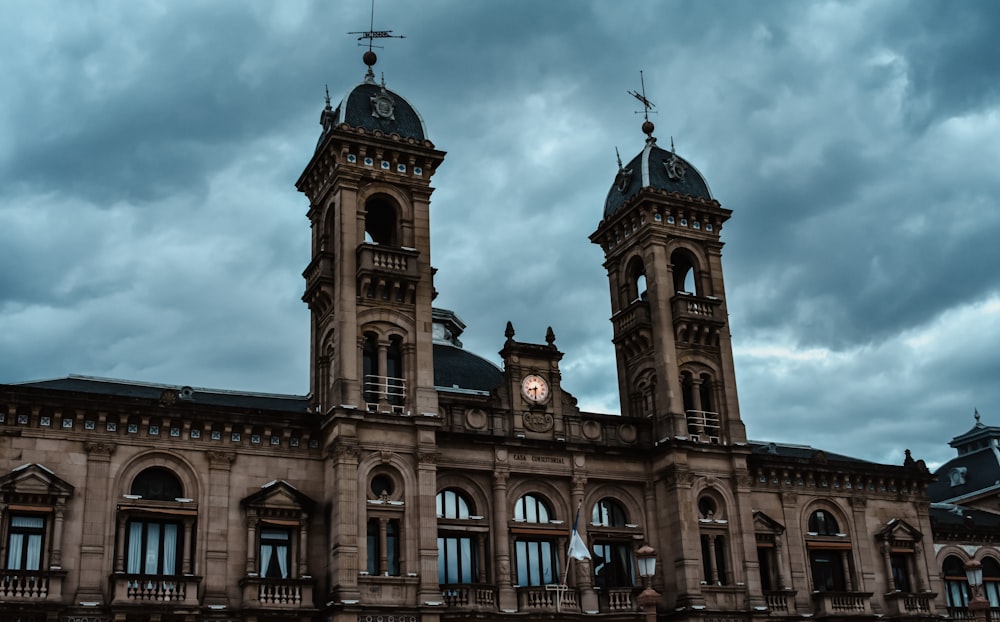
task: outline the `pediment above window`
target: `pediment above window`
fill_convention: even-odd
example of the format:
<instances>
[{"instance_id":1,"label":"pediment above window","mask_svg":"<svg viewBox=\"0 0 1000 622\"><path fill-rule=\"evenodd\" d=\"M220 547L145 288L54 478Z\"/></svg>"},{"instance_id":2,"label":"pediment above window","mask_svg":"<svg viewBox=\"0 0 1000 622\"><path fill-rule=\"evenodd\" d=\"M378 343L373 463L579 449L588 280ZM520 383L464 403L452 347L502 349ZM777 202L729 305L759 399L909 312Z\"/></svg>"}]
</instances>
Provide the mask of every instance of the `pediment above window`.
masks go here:
<instances>
[{"instance_id":1,"label":"pediment above window","mask_svg":"<svg viewBox=\"0 0 1000 622\"><path fill-rule=\"evenodd\" d=\"M899 543L913 543L921 541L922 537L922 533L914 527L905 521L900 519L891 519L875 534L877 539L888 542Z\"/></svg>"},{"instance_id":2,"label":"pediment above window","mask_svg":"<svg viewBox=\"0 0 1000 622\"><path fill-rule=\"evenodd\" d=\"M46 504L53 504L60 498L64 499L72 494L74 487L54 474L51 470L39 464L26 464L14 469L0 479L0 493L7 502L17 500L23 503L27 501Z\"/></svg>"},{"instance_id":3,"label":"pediment above window","mask_svg":"<svg viewBox=\"0 0 1000 622\"><path fill-rule=\"evenodd\" d=\"M254 509L261 513L276 512L280 513L293 512L311 513L316 504L312 499L284 480L276 480L262 486L260 490L246 497L240 502L245 509Z\"/></svg>"},{"instance_id":4,"label":"pediment above window","mask_svg":"<svg viewBox=\"0 0 1000 622\"><path fill-rule=\"evenodd\" d=\"M785 530L784 526L760 510L753 510L753 522L755 532L759 532L768 533L776 535L780 535Z\"/></svg>"}]
</instances>

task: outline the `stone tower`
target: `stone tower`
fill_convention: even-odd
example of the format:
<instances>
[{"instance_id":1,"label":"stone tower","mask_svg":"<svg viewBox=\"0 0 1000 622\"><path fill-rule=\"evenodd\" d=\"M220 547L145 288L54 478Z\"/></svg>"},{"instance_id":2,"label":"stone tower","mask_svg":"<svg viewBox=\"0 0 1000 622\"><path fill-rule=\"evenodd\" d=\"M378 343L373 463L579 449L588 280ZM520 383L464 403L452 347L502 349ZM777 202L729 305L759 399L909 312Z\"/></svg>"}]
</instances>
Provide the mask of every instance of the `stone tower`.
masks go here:
<instances>
[{"instance_id":1,"label":"stone tower","mask_svg":"<svg viewBox=\"0 0 1000 622\"><path fill-rule=\"evenodd\" d=\"M605 201L604 216L591 240L604 250L609 281L622 415L653 418L659 439L680 437L709 444L745 443L745 430L739 414L721 260L721 228L732 213L714 199L702 175L674 151L661 149L652 135L652 124L647 121L643 128L648 131L644 149L625 165L621 165Z\"/></svg>"},{"instance_id":2,"label":"stone tower","mask_svg":"<svg viewBox=\"0 0 1000 622\"><path fill-rule=\"evenodd\" d=\"M364 58L369 67L363 83L354 88L335 109L328 100L321 117L322 133L315 152L296 185L310 200L309 218L312 230L312 259L304 273L306 286L303 298L311 310L311 392L314 410L324 413L339 405L351 405L369 411L406 413L437 412L436 394L433 388L432 334L433 271L430 265L429 205L431 193L430 178L445 157L427 138L424 123L418 112L402 97L376 81L372 67L376 56L369 51Z\"/></svg>"}]
</instances>

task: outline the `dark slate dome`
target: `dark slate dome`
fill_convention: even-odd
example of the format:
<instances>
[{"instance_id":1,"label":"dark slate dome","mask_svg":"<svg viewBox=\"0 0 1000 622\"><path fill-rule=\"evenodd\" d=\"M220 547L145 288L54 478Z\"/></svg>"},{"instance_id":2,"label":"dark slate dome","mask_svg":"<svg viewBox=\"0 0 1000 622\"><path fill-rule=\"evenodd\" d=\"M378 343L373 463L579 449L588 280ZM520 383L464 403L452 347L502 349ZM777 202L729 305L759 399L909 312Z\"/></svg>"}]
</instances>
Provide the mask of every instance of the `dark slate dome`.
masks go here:
<instances>
[{"instance_id":1,"label":"dark slate dome","mask_svg":"<svg viewBox=\"0 0 1000 622\"><path fill-rule=\"evenodd\" d=\"M619 165L619 171L605 201L604 218L611 216L643 188L650 187L708 200L714 200L706 180L695 167L672 151L665 150L657 146L654 138L648 138L644 149L625 166Z\"/></svg>"},{"instance_id":2,"label":"dark slate dome","mask_svg":"<svg viewBox=\"0 0 1000 622\"><path fill-rule=\"evenodd\" d=\"M422 142L426 140L426 130L422 117L408 101L398 94L386 88L385 83L377 84L373 72L369 69L364 82L357 86L331 111L328 103L322 121L324 129L320 142L332 128L345 123L354 128L363 128L369 132L380 131L387 135L396 134L403 138Z\"/></svg>"},{"instance_id":3,"label":"dark slate dome","mask_svg":"<svg viewBox=\"0 0 1000 622\"><path fill-rule=\"evenodd\" d=\"M457 346L443 343L435 343L433 347L434 361L434 383L437 388L446 390L453 389L480 392L487 392L501 384L503 373L497 366L486 360Z\"/></svg>"}]
</instances>

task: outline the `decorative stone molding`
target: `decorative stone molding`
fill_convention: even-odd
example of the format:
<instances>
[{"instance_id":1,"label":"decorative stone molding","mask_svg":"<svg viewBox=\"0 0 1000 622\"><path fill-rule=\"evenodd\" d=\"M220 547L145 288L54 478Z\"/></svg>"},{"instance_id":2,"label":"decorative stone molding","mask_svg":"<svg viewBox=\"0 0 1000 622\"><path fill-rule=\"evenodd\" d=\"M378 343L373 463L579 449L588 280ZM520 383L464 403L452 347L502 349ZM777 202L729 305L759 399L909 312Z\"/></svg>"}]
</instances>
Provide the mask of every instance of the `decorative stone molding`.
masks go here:
<instances>
[{"instance_id":1,"label":"decorative stone molding","mask_svg":"<svg viewBox=\"0 0 1000 622\"><path fill-rule=\"evenodd\" d=\"M433 451L418 451L417 455L418 463L425 464L436 465L440 457L440 453Z\"/></svg>"},{"instance_id":2,"label":"decorative stone molding","mask_svg":"<svg viewBox=\"0 0 1000 622\"><path fill-rule=\"evenodd\" d=\"M95 460L109 460L111 455L114 453L117 447L114 443L99 441L86 441L83 445L90 459Z\"/></svg>"},{"instance_id":3,"label":"decorative stone molding","mask_svg":"<svg viewBox=\"0 0 1000 622\"><path fill-rule=\"evenodd\" d=\"M552 415L541 412L534 412L528 411L521 416L524 423L524 427L531 432L540 433L548 432L553 428L554 422Z\"/></svg>"},{"instance_id":4,"label":"decorative stone molding","mask_svg":"<svg viewBox=\"0 0 1000 622\"><path fill-rule=\"evenodd\" d=\"M339 443L331 447L330 454L336 462L347 460L357 461L360 457L360 450L357 445L344 443Z\"/></svg>"},{"instance_id":5,"label":"decorative stone molding","mask_svg":"<svg viewBox=\"0 0 1000 622\"><path fill-rule=\"evenodd\" d=\"M215 450L210 450L205 452L205 454L208 459L210 468L230 469L232 464L236 458L236 454L232 452L228 452Z\"/></svg>"}]
</instances>

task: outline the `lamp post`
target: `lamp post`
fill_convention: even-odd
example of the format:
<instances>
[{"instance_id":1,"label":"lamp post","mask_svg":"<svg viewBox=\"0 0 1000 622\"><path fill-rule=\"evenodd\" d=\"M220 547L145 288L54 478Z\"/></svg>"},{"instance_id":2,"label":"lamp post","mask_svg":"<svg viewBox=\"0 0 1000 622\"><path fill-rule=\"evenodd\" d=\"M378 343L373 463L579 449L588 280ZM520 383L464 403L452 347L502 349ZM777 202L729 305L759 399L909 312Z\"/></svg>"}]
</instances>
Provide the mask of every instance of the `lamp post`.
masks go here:
<instances>
[{"instance_id":1,"label":"lamp post","mask_svg":"<svg viewBox=\"0 0 1000 622\"><path fill-rule=\"evenodd\" d=\"M970 587L970 599L968 605L969 610L973 615L976 622L988 622L988 617L989 604L982 594L983 578L982 564L976 560L971 560L965 563L966 577Z\"/></svg>"},{"instance_id":2,"label":"lamp post","mask_svg":"<svg viewBox=\"0 0 1000 622\"><path fill-rule=\"evenodd\" d=\"M660 594L652 588L652 578L655 573L656 561L656 554L654 549L648 545L643 545L636 553L639 569L639 573L643 580L645 589L640 594L638 598L638 604L643 609L645 617L645 622L656 622L656 609L660 599Z\"/></svg>"}]
</instances>

